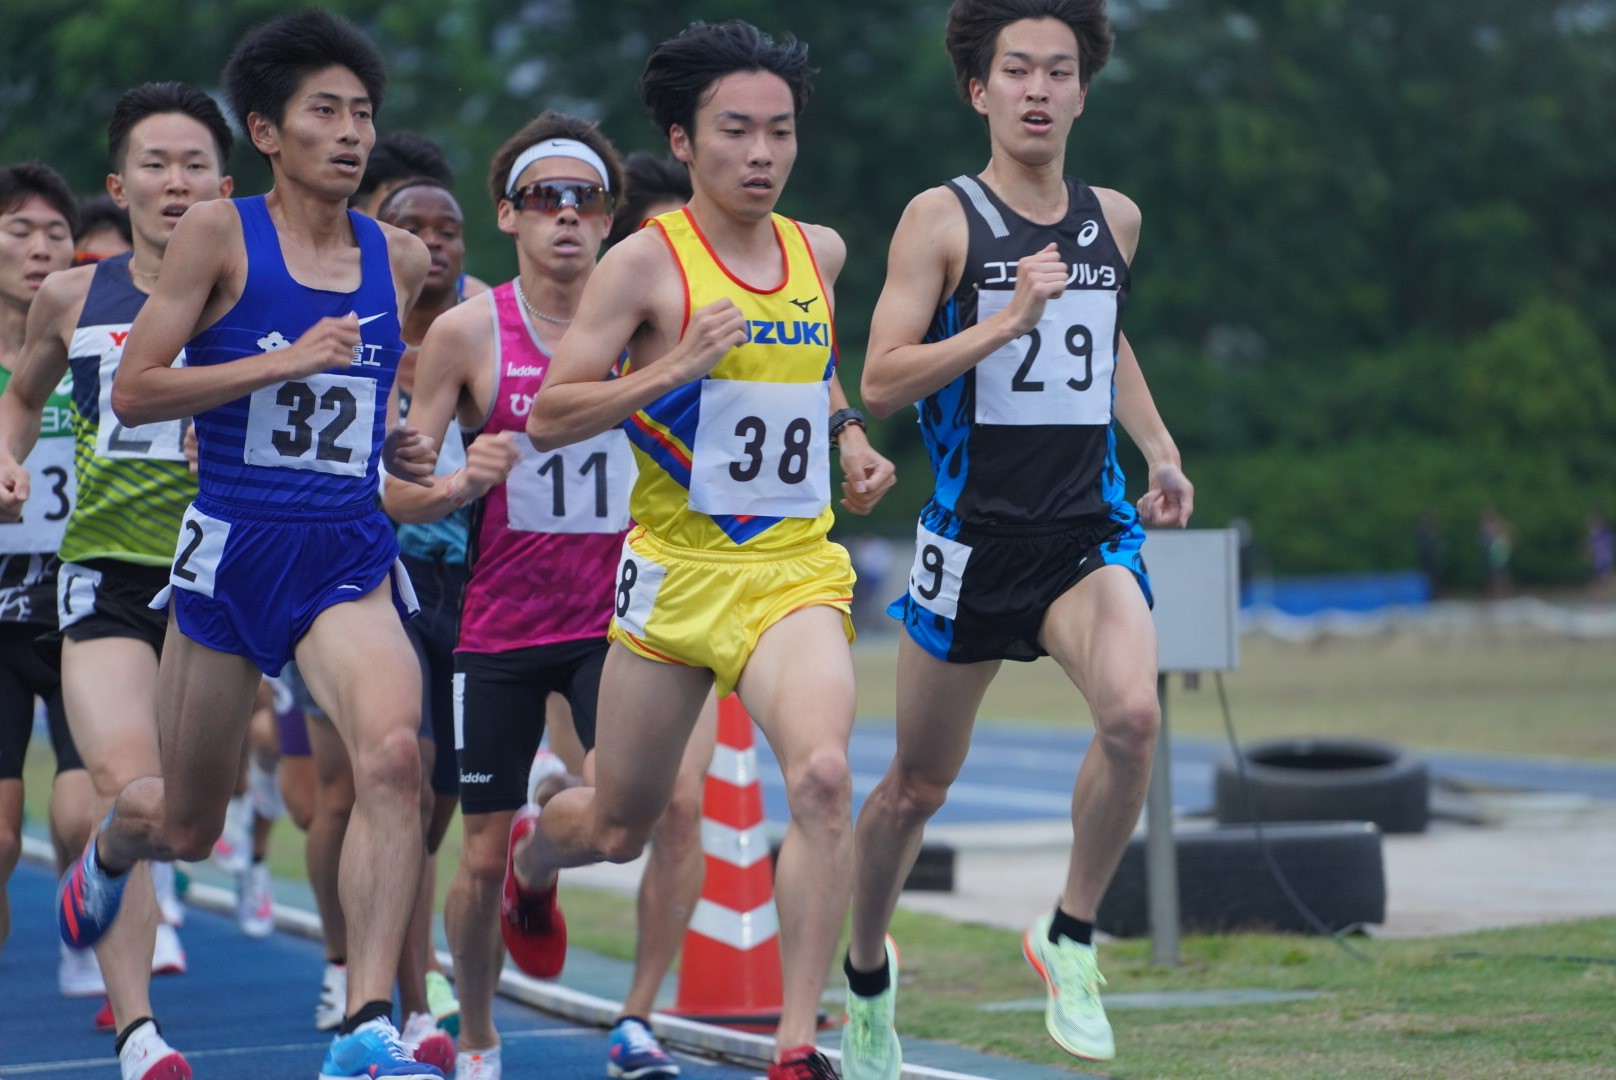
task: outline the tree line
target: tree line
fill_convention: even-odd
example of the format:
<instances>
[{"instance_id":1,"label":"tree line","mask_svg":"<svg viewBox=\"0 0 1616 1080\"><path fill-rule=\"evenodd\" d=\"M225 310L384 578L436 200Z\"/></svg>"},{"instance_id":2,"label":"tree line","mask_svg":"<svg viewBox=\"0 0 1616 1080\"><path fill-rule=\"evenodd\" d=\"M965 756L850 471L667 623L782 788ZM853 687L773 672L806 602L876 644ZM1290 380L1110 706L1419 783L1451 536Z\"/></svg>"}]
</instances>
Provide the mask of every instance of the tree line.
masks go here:
<instances>
[{"instance_id":1,"label":"tree line","mask_svg":"<svg viewBox=\"0 0 1616 1080\"><path fill-rule=\"evenodd\" d=\"M1095 79L1067 155L1072 173L1132 195L1145 216L1126 328L1198 490L1196 525L1248 521L1268 566L1280 574L1413 567L1421 515L1436 522L1451 585L1480 583L1477 520L1494 506L1515 525L1517 579L1544 584L1579 578L1583 527L1591 510L1616 518L1616 92L1616 0L1112 0L1115 58ZM524 121L545 106L597 117L621 150L664 148L636 100L633 82L650 47L693 20L738 17L807 40L820 75L800 128L801 151L781 211L838 228L850 250L838 297L845 380L855 387L868 318L884 276L887 239L914 193L986 162L982 122L958 99L941 39L947 0L886 0L809 4L784 0L531 0L503 6L467 0L337 0L328 5L362 24L385 49L393 82L378 123L435 137L456 163L473 270L488 279L515 271L509 243L494 230L483 179L489 154ZM119 92L140 80L178 78L211 90L230 47L245 28L287 6L270 0L39 0L10 6L0 24L0 160L46 159L87 192L105 175L104 121ZM915 425L900 417L874 427L903 479L872 524L901 534L925 495L927 472ZM268 173L244 147L231 162L241 192L261 191ZM1144 471L1127 449L1130 489L1139 490Z\"/></svg>"}]
</instances>

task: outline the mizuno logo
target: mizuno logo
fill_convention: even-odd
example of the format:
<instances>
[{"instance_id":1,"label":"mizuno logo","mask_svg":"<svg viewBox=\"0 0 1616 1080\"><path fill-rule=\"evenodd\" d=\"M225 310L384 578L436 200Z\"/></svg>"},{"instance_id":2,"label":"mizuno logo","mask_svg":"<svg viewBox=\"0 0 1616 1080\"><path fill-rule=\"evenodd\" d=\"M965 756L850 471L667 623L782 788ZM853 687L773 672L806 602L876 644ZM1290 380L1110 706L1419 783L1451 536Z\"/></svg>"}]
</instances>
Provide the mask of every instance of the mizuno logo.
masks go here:
<instances>
[{"instance_id":1,"label":"mizuno logo","mask_svg":"<svg viewBox=\"0 0 1616 1080\"><path fill-rule=\"evenodd\" d=\"M785 345L817 345L829 347L829 324L824 322L810 322L802 320L787 321L750 320L747 327L748 333L747 341L756 344Z\"/></svg>"},{"instance_id":2,"label":"mizuno logo","mask_svg":"<svg viewBox=\"0 0 1616 1080\"><path fill-rule=\"evenodd\" d=\"M798 307L806 314L809 310L810 306L818 300L819 296L815 296L806 300L790 299L789 302Z\"/></svg>"}]
</instances>

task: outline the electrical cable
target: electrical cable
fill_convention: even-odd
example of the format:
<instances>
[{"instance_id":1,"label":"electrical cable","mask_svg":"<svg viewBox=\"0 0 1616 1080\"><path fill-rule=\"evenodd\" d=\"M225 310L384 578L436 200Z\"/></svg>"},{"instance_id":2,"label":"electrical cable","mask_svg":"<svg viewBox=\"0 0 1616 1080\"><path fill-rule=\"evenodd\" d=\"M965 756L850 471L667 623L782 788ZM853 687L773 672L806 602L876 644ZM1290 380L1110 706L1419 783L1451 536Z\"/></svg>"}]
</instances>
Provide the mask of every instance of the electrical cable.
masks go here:
<instances>
[{"instance_id":1,"label":"electrical cable","mask_svg":"<svg viewBox=\"0 0 1616 1080\"><path fill-rule=\"evenodd\" d=\"M1362 928L1362 924L1353 924L1336 931L1331 930L1299 896L1278 865L1269 846L1257 808L1255 794L1247 778L1245 758L1236 735L1232 720L1232 716L1221 672L1214 672L1214 679L1227 738L1233 754L1238 778L1248 801L1248 808L1258 847L1272 878L1295 910L1314 932L1333 941L1354 958L1367 963L1374 963L1373 957L1348 942L1345 936Z\"/></svg>"}]
</instances>

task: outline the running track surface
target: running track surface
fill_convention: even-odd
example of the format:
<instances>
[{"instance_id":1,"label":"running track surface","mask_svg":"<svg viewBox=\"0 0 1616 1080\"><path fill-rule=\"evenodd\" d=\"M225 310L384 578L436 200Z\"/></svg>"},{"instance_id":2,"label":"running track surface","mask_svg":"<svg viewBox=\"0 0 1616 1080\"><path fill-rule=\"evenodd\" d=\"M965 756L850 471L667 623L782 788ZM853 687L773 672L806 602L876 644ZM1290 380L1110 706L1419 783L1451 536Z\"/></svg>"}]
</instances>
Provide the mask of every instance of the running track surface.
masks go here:
<instances>
[{"instance_id":1,"label":"running track surface","mask_svg":"<svg viewBox=\"0 0 1616 1080\"><path fill-rule=\"evenodd\" d=\"M189 958L188 974L154 979L154 1004L168 1041L186 1054L199 1080L314 1080L330 1038L314 1030L311 1019L323 964L320 945L281 933L255 942L244 937L230 918L192 909L181 932ZM111 1035L95 1033L92 1020L100 999L62 999L57 988L58 939L54 918L54 876L25 860L10 881L13 930L0 955L0 1077L120 1080ZM605 1075L606 1033L560 1021L505 999L496 1000L496 1021L502 1035L505 1076L551 1080L597 1080ZM693 1080L752 1080L757 1071L681 1058L682 1075Z\"/></svg>"},{"instance_id":2,"label":"running track surface","mask_svg":"<svg viewBox=\"0 0 1616 1080\"><path fill-rule=\"evenodd\" d=\"M1067 817L1077 769L1092 735L1086 723L1068 728L978 724L965 765L932 825L952 825L1060 819ZM1411 751L1428 763L1433 778L1533 791L1579 793L1616 800L1616 765L1562 760ZM1214 804L1213 790L1216 764L1229 750L1221 738L1171 736L1171 779L1176 813L1187 816L1210 815ZM892 761L895 745L892 722L861 719L848 746L856 809ZM783 825L789 819L783 782L767 743L755 733L767 820Z\"/></svg>"}]
</instances>

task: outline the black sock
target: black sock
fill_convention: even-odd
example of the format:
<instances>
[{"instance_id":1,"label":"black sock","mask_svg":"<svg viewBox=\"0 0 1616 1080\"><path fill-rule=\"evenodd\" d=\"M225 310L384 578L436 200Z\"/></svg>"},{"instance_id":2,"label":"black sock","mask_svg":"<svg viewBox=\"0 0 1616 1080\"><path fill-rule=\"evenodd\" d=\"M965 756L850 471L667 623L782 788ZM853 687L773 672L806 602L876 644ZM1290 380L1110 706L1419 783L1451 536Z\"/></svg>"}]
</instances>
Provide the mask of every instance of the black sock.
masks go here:
<instances>
[{"instance_id":1,"label":"black sock","mask_svg":"<svg viewBox=\"0 0 1616 1080\"><path fill-rule=\"evenodd\" d=\"M1081 920L1067 914L1057 905L1048 934L1048 940L1052 943L1058 943L1059 937L1063 936L1079 944L1092 945L1094 923Z\"/></svg>"},{"instance_id":2,"label":"black sock","mask_svg":"<svg viewBox=\"0 0 1616 1080\"><path fill-rule=\"evenodd\" d=\"M334 958L328 958L325 962L329 965L340 967L345 967L345 957L336 957Z\"/></svg>"},{"instance_id":3,"label":"black sock","mask_svg":"<svg viewBox=\"0 0 1616 1080\"><path fill-rule=\"evenodd\" d=\"M887 990L891 983L891 974L888 959L883 955L882 964L876 969L869 972L861 972L853 967L849 953L844 959L844 972L847 978L850 991L858 996L867 998L876 996Z\"/></svg>"},{"instance_id":4,"label":"black sock","mask_svg":"<svg viewBox=\"0 0 1616 1080\"><path fill-rule=\"evenodd\" d=\"M392 1010L392 1002L385 1000L375 1000L362 1005L355 1013L344 1020L338 1031L339 1035L349 1035L360 1026L372 1020L385 1017L391 1020Z\"/></svg>"},{"instance_id":5,"label":"black sock","mask_svg":"<svg viewBox=\"0 0 1616 1080\"><path fill-rule=\"evenodd\" d=\"M120 1031L115 1040L115 1054L119 1054L130 1037L140 1026L146 1023L151 1023L160 1035L160 1029L153 1016L144 1016L135 1020Z\"/></svg>"}]
</instances>

